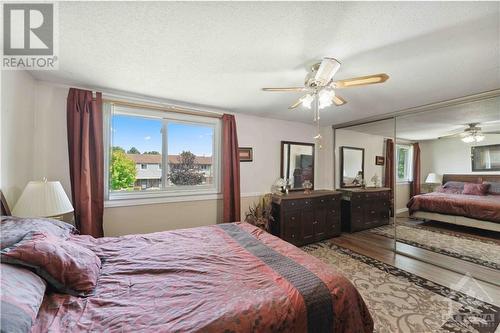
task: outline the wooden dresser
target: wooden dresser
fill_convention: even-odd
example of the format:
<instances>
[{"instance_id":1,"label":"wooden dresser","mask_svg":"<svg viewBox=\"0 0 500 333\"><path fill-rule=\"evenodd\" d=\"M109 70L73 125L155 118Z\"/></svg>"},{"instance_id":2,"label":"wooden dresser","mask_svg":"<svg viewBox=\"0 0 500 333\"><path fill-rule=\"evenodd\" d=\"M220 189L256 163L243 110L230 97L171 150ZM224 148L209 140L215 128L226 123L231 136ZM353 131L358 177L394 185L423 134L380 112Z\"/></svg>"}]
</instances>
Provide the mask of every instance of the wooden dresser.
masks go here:
<instances>
[{"instance_id":1,"label":"wooden dresser","mask_svg":"<svg viewBox=\"0 0 500 333\"><path fill-rule=\"evenodd\" d=\"M302 192L292 192L287 195L273 195L272 210L274 221L271 226L271 232L275 235L295 245L299 246L319 241L340 235L341 231L340 210L341 193L334 191L318 190L306 195Z\"/></svg>"},{"instance_id":2,"label":"wooden dresser","mask_svg":"<svg viewBox=\"0 0 500 333\"><path fill-rule=\"evenodd\" d=\"M364 230L388 224L389 223L390 207L391 207L390 200L391 188L373 188L368 187L364 189L360 188L344 188L337 190L342 192L341 217L342 215L342 231L353 232Z\"/></svg>"}]
</instances>

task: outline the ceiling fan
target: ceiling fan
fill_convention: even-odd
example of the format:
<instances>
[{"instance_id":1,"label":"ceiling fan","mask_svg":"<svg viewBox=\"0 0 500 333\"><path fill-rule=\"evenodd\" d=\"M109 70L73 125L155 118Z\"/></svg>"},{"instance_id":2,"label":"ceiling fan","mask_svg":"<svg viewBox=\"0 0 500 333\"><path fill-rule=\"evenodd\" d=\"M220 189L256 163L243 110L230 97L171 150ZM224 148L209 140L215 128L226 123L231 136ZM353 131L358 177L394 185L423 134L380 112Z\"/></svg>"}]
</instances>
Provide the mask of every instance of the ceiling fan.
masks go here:
<instances>
[{"instance_id":1,"label":"ceiling fan","mask_svg":"<svg viewBox=\"0 0 500 333\"><path fill-rule=\"evenodd\" d=\"M467 143L482 142L485 138L485 134L500 134L500 131L483 131L481 127L479 127L480 123L470 123L463 126L467 126L466 128L457 132L448 134L438 138L439 139L445 138L460 137L463 142ZM492 121L483 123L483 125L496 123L500 121Z\"/></svg>"},{"instance_id":2,"label":"ceiling fan","mask_svg":"<svg viewBox=\"0 0 500 333\"><path fill-rule=\"evenodd\" d=\"M311 105L316 98L318 109L322 109L331 105L341 106L347 103L343 98L336 94L335 90L358 86L373 84L382 83L388 80L389 76L384 73L334 81L333 78L342 64L338 60L328 57L324 57L321 62L314 64L311 68L310 72L306 75L303 87L266 88L261 89L265 91L278 92L303 92L307 93L289 106L289 110L297 107L301 104L307 108L311 109Z\"/></svg>"}]
</instances>

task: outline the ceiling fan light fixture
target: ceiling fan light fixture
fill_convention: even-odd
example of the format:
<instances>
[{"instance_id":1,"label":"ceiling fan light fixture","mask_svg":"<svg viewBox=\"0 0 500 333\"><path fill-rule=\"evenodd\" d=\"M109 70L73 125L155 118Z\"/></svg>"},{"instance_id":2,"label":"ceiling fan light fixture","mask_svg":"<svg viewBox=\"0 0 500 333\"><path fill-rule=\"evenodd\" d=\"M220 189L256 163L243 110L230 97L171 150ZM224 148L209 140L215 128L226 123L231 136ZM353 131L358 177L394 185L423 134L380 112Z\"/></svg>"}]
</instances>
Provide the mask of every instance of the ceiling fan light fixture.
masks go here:
<instances>
[{"instance_id":1,"label":"ceiling fan light fixture","mask_svg":"<svg viewBox=\"0 0 500 333\"><path fill-rule=\"evenodd\" d=\"M473 133L471 134L466 136L460 139L465 143L469 143L480 142L484 140L485 138L485 136L481 133Z\"/></svg>"},{"instance_id":2,"label":"ceiling fan light fixture","mask_svg":"<svg viewBox=\"0 0 500 333\"><path fill-rule=\"evenodd\" d=\"M326 88L321 90L318 94L319 100L319 108L322 109L326 107L331 106L333 103L333 99L335 96L335 92L332 88Z\"/></svg>"},{"instance_id":3,"label":"ceiling fan light fixture","mask_svg":"<svg viewBox=\"0 0 500 333\"><path fill-rule=\"evenodd\" d=\"M332 79L335 74L340 68L340 62L333 58L323 58L319 67L315 75L315 80L319 86L324 86L328 84Z\"/></svg>"},{"instance_id":4,"label":"ceiling fan light fixture","mask_svg":"<svg viewBox=\"0 0 500 333\"><path fill-rule=\"evenodd\" d=\"M303 106L309 109L311 109L312 101L313 103L314 97L310 94L308 94L301 98L301 102Z\"/></svg>"},{"instance_id":5,"label":"ceiling fan light fixture","mask_svg":"<svg viewBox=\"0 0 500 333\"><path fill-rule=\"evenodd\" d=\"M463 137L461 140L465 143L471 143L475 141L474 137L471 135L469 136Z\"/></svg>"}]
</instances>

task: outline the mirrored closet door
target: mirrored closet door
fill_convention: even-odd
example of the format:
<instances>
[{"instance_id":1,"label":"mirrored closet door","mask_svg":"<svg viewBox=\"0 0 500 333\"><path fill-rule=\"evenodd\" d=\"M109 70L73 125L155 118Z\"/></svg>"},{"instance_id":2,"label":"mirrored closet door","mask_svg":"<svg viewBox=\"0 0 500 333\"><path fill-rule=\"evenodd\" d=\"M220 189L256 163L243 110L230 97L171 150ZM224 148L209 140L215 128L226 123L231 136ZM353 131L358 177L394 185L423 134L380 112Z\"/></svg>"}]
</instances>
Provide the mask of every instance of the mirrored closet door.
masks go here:
<instances>
[{"instance_id":1,"label":"mirrored closet door","mask_svg":"<svg viewBox=\"0 0 500 333\"><path fill-rule=\"evenodd\" d=\"M456 103L411 114L396 117L396 138L394 143L395 203L396 252L495 284L500 284L500 97L491 97L466 103Z\"/></svg>"},{"instance_id":2,"label":"mirrored closet door","mask_svg":"<svg viewBox=\"0 0 500 333\"><path fill-rule=\"evenodd\" d=\"M394 190L393 192L394 178L390 176L394 171L394 158L389 147L394 146L395 128L394 118L334 129L335 151L335 188L342 193L342 209L341 213L342 225L342 239L360 252L380 259L384 256L392 256L395 245L394 213L395 209Z\"/></svg>"}]
</instances>

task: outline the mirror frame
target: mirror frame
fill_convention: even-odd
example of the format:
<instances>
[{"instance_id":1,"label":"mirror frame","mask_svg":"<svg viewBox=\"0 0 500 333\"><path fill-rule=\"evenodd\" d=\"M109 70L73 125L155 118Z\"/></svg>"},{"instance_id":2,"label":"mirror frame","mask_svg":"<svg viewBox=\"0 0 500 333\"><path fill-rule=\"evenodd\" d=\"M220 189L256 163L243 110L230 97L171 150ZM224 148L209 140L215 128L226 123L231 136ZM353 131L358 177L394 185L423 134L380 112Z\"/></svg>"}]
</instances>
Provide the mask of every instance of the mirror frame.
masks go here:
<instances>
[{"instance_id":1,"label":"mirror frame","mask_svg":"<svg viewBox=\"0 0 500 333\"><path fill-rule=\"evenodd\" d=\"M361 183L360 185L346 186L343 180L344 162L344 149L359 150L362 152L362 167L361 171L362 171L363 178L364 180L364 175L365 167L364 169L365 157L365 150L364 148L360 148L347 146L341 146L340 149L340 187L343 188L356 188L361 187Z\"/></svg>"},{"instance_id":2,"label":"mirror frame","mask_svg":"<svg viewBox=\"0 0 500 333\"><path fill-rule=\"evenodd\" d=\"M285 145L292 145L310 146L312 149L312 162L313 160L312 169L313 181L311 190L314 190L315 186L315 144L313 143L298 142L292 141L281 141L281 151L280 172L280 178L284 178L284 153ZM300 188L296 189L290 188L289 191L303 191L304 189L305 188Z\"/></svg>"}]
</instances>

